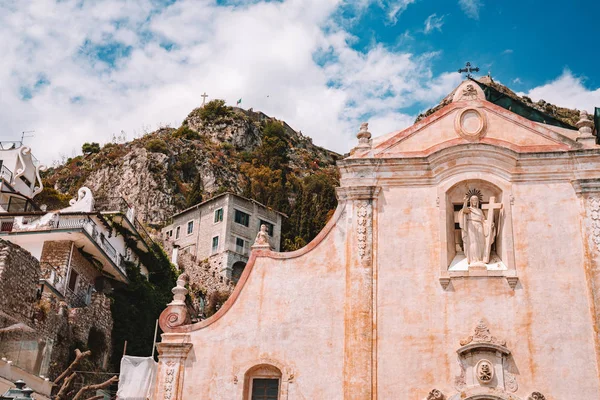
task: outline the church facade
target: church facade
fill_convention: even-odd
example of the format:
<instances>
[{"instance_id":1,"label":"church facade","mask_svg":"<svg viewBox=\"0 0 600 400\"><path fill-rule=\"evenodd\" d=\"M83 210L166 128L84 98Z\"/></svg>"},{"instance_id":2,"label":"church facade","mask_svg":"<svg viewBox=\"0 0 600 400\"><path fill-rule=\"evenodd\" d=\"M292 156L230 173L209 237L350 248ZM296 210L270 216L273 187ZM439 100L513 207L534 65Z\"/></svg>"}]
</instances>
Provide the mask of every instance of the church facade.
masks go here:
<instances>
[{"instance_id":1,"label":"church facade","mask_svg":"<svg viewBox=\"0 0 600 400\"><path fill-rule=\"evenodd\" d=\"M468 78L455 91L448 104L405 130L373 139L364 123L358 135L359 143L350 156L339 163L341 175L337 211L322 232L304 248L288 254L256 247L232 296L212 318L189 325L185 303L185 276L180 277L174 299L159 318L163 332L154 400L221 399L260 400L341 399L464 400L559 400L600 398L600 152L590 119L583 113L576 129L530 120L487 99L484 85Z\"/></svg>"}]
</instances>

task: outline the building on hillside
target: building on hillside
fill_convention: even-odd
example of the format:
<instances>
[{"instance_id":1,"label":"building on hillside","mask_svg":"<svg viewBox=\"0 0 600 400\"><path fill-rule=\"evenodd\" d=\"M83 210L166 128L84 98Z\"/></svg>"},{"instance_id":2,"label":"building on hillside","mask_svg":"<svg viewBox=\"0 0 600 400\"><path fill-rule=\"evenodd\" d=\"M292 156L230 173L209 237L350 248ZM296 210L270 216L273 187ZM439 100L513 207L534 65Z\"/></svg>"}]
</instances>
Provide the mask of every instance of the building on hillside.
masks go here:
<instances>
[{"instance_id":1,"label":"building on hillside","mask_svg":"<svg viewBox=\"0 0 600 400\"><path fill-rule=\"evenodd\" d=\"M508 99L483 82L467 79L449 96L446 103L409 128L372 139L367 124L362 124L355 149L338 164L341 176L337 210L322 232L304 248L287 254L254 249L245 270L228 301L211 318L191 324L187 316L185 278L180 276L173 300L159 318L163 331L154 399L291 399L513 400L600 399L600 293L596 288L600 278L600 145L596 144L592 122L583 111L574 128L526 105L517 98Z\"/></svg>"},{"instance_id":2,"label":"building on hillside","mask_svg":"<svg viewBox=\"0 0 600 400\"><path fill-rule=\"evenodd\" d=\"M214 264L219 264L223 276L237 282L249 258L250 247L263 224L267 226L272 246L278 252L280 248L282 219L286 215L269 208L254 200L231 193L224 193L173 215L171 224L162 229L163 238L172 244L177 252L183 252L191 254L197 260L209 259Z\"/></svg>"},{"instance_id":3,"label":"building on hillside","mask_svg":"<svg viewBox=\"0 0 600 400\"><path fill-rule=\"evenodd\" d=\"M70 206L56 211L42 211L45 207L36 205L33 198L42 190L38 171L43 169L32 156L28 148L1 145L0 152L3 173L1 179L3 202L0 209L0 298L5 299L0 304L0 356L10 360L13 365L35 375L55 376L70 358L70 345L77 344L93 349L92 361L100 368L107 368L111 347L112 318L109 299L106 295L113 286L128 283L127 267L136 268L147 277L148 269L138 256L150 251L151 239L136 219L132 208L124 203L121 210L99 211L95 209L93 195L88 188L80 188L77 199L71 200ZM32 183L31 171L34 171L37 184ZM14 166L14 170L8 171L8 166Z\"/></svg>"}]
</instances>

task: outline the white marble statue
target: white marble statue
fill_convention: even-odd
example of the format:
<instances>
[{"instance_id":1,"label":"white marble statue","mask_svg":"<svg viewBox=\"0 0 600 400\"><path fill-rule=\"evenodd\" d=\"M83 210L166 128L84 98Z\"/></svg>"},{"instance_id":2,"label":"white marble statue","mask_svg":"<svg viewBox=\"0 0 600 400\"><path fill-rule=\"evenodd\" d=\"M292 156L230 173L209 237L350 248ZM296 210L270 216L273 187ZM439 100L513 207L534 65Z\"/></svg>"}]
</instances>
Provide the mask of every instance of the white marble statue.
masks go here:
<instances>
[{"instance_id":1,"label":"white marble statue","mask_svg":"<svg viewBox=\"0 0 600 400\"><path fill-rule=\"evenodd\" d=\"M269 245L269 235L267 230L267 226L264 224L262 224L260 230L257 234L254 244L256 246L260 246Z\"/></svg>"},{"instance_id":2,"label":"white marble statue","mask_svg":"<svg viewBox=\"0 0 600 400\"><path fill-rule=\"evenodd\" d=\"M491 246L494 241L496 234L496 227L494 221L494 210L498 207L483 207L489 209L487 219L483 211L480 207L480 200L478 194L472 194L469 198L469 194L465 195L463 206L459 213L459 227L460 225L464 252L469 266L485 266L490 260ZM491 203L496 206L494 198L491 198Z\"/></svg>"}]
</instances>

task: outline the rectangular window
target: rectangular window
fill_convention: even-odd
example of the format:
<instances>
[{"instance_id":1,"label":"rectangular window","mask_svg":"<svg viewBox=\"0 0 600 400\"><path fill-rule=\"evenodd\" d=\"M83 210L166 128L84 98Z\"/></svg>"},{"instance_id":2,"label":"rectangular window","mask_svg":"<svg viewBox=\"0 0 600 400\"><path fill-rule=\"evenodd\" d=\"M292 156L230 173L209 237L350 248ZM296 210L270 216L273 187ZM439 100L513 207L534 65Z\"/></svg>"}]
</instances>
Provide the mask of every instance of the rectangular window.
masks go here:
<instances>
[{"instance_id":1,"label":"rectangular window","mask_svg":"<svg viewBox=\"0 0 600 400\"><path fill-rule=\"evenodd\" d=\"M252 391L251 400L278 400L279 388L279 379L274 379L254 378L252 381Z\"/></svg>"},{"instance_id":2,"label":"rectangular window","mask_svg":"<svg viewBox=\"0 0 600 400\"><path fill-rule=\"evenodd\" d=\"M219 239L219 238L220 237L216 236L212 238L212 253L216 253L218 249Z\"/></svg>"},{"instance_id":3,"label":"rectangular window","mask_svg":"<svg viewBox=\"0 0 600 400\"><path fill-rule=\"evenodd\" d=\"M235 210L235 215L234 219L236 223L243 225L247 227L249 226L249 223L250 215L244 212L237 210Z\"/></svg>"},{"instance_id":4,"label":"rectangular window","mask_svg":"<svg viewBox=\"0 0 600 400\"><path fill-rule=\"evenodd\" d=\"M189 221L187 225L187 234L189 235L193 233L194 221Z\"/></svg>"},{"instance_id":5,"label":"rectangular window","mask_svg":"<svg viewBox=\"0 0 600 400\"><path fill-rule=\"evenodd\" d=\"M78 273L73 269L71 269L71 271L69 279L68 288L73 292L75 292L77 284L78 277Z\"/></svg>"},{"instance_id":6,"label":"rectangular window","mask_svg":"<svg viewBox=\"0 0 600 400\"><path fill-rule=\"evenodd\" d=\"M269 236L273 236L274 229L274 225L269 222L262 220L260 220L259 223L259 231L262 224L263 226L263 224L267 226L267 229Z\"/></svg>"},{"instance_id":7,"label":"rectangular window","mask_svg":"<svg viewBox=\"0 0 600 400\"><path fill-rule=\"evenodd\" d=\"M236 238L236 252L241 254L245 254L245 247L246 241L241 238Z\"/></svg>"},{"instance_id":8,"label":"rectangular window","mask_svg":"<svg viewBox=\"0 0 600 400\"><path fill-rule=\"evenodd\" d=\"M223 208L218 208L220 209L215 210L214 217L214 223L217 223L223 221Z\"/></svg>"},{"instance_id":9,"label":"rectangular window","mask_svg":"<svg viewBox=\"0 0 600 400\"><path fill-rule=\"evenodd\" d=\"M176 229L175 239L179 239L180 233L180 229L179 225Z\"/></svg>"},{"instance_id":10,"label":"rectangular window","mask_svg":"<svg viewBox=\"0 0 600 400\"><path fill-rule=\"evenodd\" d=\"M167 233L168 237L172 237L173 235L173 230L169 230Z\"/></svg>"}]
</instances>

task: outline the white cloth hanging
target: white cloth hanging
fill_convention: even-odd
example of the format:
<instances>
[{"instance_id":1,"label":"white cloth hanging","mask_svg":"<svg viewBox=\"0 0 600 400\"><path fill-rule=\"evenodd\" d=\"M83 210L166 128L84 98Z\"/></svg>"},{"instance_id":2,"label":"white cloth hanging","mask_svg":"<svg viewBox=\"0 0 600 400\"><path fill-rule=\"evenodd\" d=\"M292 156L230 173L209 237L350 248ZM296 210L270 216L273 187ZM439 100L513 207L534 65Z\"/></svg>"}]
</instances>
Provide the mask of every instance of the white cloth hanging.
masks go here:
<instances>
[{"instance_id":1,"label":"white cloth hanging","mask_svg":"<svg viewBox=\"0 0 600 400\"><path fill-rule=\"evenodd\" d=\"M123 356L121 363L119 381L117 395L117 400L147 400L150 396L153 390L157 367L157 364L152 357Z\"/></svg>"}]
</instances>

